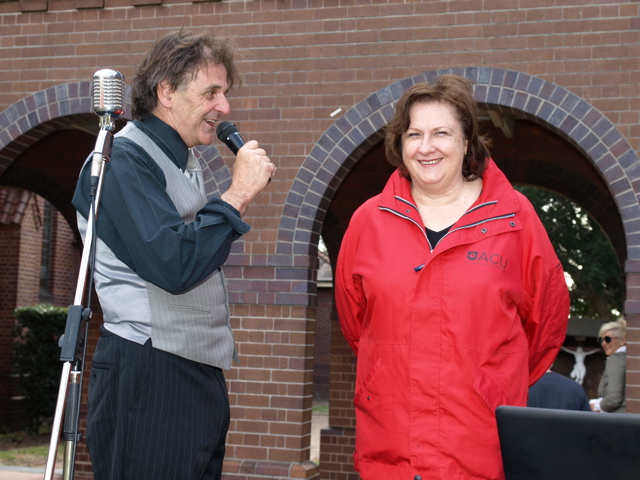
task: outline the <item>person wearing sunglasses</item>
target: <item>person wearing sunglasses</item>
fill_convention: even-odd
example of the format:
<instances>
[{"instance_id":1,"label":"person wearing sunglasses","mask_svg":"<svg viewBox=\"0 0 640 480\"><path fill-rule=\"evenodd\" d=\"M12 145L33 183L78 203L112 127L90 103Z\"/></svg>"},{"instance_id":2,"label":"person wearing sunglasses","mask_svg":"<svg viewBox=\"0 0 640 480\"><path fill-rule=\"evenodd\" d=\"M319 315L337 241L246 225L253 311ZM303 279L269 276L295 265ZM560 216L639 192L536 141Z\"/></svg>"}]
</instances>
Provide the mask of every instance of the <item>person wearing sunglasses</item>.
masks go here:
<instances>
[{"instance_id":1,"label":"person wearing sunglasses","mask_svg":"<svg viewBox=\"0 0 640 480\"><path fill-rule=\"evenodd\" d=\"M626 352L626 322L623 318L619 320L603 324L600 330L598 340L607 357L605 369L598 387L598 394L599 398L590 400L591 409L595 412L626 413L625 396Z\"/></svg>"}]
</instances>

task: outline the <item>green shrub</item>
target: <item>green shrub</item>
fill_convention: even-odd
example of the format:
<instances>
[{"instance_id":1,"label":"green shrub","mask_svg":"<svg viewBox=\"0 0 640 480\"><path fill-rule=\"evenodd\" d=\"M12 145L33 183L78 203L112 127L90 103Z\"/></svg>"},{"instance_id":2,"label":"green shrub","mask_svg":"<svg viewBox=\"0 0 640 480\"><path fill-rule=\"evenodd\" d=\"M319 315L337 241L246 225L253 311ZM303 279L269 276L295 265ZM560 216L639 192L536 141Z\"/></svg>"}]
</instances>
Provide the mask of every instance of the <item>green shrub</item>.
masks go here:
<instances>
[{"instance_id":1,"label":"green shrub","mask_svg":"<svg viewBox=\"0 0 640 480\"><path fill-rule=\"evenodd\" d=\"M22 405L23 409L24 428L31 433L37 433L45 420L53 416L55 410L62 369L60 358L59 337L64 333L67 316L67 308L43 304L32 306L19 307L14 310L13 314L16 319L14 330L14 352L13 371L17 378L18 393L23 397Z\"/></svg>"}]
</instances>

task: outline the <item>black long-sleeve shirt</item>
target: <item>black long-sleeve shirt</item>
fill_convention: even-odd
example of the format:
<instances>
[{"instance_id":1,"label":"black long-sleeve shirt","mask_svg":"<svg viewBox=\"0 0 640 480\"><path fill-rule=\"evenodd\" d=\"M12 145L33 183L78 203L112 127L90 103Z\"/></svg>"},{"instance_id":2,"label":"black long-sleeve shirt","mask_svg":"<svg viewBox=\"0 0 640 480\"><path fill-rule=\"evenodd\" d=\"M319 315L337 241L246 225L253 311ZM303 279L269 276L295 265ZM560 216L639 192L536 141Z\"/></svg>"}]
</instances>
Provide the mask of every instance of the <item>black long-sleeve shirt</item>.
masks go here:
<instances>
[{"instance_id":1,"label":"black long-sleeve shirt","mask_svg":"<svg viewBox=\"0 0 640 480\"><path fill-rule=\"evenodd\" d=\"M250 230L249 225L242 221L240 214L234 207L218 198L211 198L198 213L195 221L186 224L166 192L166 182L164 174L148 153L133 141L117 136L113 142L110 161L106 166L97 218L97 236L112 250L115 255L141 278L175 294L185 291L201 282L222 265L227 258L233 241ZM136 125L155 142L183 172L187 166L188 148L176 131L158 118L151 116L143 121L135 121ZM83 167L73 199L73 205L87 219L91 200L90 190L91 160Z\"/></svg>"}]
</instances>

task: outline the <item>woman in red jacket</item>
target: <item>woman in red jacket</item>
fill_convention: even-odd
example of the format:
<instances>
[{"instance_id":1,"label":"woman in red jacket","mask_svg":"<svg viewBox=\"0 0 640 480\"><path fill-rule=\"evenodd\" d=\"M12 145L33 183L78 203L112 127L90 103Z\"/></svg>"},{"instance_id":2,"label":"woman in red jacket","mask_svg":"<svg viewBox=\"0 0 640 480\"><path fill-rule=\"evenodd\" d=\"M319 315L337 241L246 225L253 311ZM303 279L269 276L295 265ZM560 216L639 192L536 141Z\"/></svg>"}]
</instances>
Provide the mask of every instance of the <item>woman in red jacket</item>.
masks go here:
<instances>
[{"instance_id":1,"label":"woman in red jacket","mask_svg":"<svg viewBox=\"0 0 640 480\"><path fill-rule=\"evenodd\" d=\"M470 82L460 77L450 75L439 78L435 85L419 84L406 91L396 106L396 115L387 127L386 150L388 160L397 168L381 194L367 201L353 215L339 254L336 276L336 300L342 331L357 356L355 468L364 480L503 479L502 464L494 412L498 405L526 405L528 389L550 366L565 338L570 298L561 266L546 233L531 204L513 188L489 156L485 139L478 132L479 117Z\"/></svg>"}]
</instances>

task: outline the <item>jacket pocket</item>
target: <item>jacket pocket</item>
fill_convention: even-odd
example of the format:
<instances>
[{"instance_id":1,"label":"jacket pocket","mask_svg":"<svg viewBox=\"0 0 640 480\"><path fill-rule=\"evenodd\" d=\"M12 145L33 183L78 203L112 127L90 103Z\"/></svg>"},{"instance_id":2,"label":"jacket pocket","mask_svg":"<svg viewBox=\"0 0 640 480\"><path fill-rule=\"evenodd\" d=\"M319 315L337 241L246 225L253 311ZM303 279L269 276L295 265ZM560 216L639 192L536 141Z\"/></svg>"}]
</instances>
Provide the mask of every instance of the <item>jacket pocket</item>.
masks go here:
<instances>
[{"instance_id":1,"label":"jacket pocket","mask_svg":"<svg viewBox=\"0 0 640 480\"><path fill-rule=\"evenodd\" d=\"M389 370L389 365L379 358L373 365L360 384L354 397L354 402L356 413L356 439L355 458L357 462L361 461L370 463L395 465L408 462L410 452L408 451L409 443L410 426L407 396L407 388L402 388L402 383L395 372Z\"/></svg>"},{"instance_id":2,"label":"jacket pocket","mask_svg":"<svg viewBox=\"0 0 640 480\"><path fill-rule=\"evenodd\" d=\"M497 407L503 405L512 405L513 403L498 384L488 375L483 370L479 370L474 383L474 389L482 399L490 410L491 412L495 412Z\"/></svg>"},{"instance_id":3,"label":"jacket pocket","mask_svg":"<svg viewBox=\"0 0 640 480\"><path fill-rule=\"evenodd\" d=\"M378 359L373 367L359 386L354 396L354 405L357 407L362 404L362 397L367 394L369 385L376 375L382 366L382 360Z\"/></svg>"}]
</instances>

